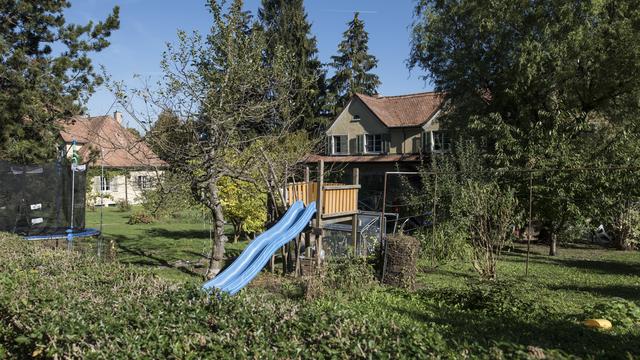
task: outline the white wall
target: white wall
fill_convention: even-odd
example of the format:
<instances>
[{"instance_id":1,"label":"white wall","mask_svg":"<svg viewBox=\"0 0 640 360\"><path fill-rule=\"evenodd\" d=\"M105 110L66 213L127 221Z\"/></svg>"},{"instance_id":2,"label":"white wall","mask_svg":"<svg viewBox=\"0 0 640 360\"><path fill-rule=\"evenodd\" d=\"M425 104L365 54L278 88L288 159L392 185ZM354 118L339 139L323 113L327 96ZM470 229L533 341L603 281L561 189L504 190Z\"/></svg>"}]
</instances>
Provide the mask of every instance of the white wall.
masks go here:
<instances>
[{"instance_id":1,"label":"white wall","mask_svg":"<svg viewBox=\"0 0 640 360\"><path fill-rule=\"evenodd\" d=\"M110 190L104 192L105 196L111 197L103 199L105 206L115 205L120 201L126 200L133 205L142 203L142 195L144 190L149 190L152 188L142 189L138 184L138 176L146 176L153 181L156 177L162 173L161 171L155 172L157 171L135 170L137 171L130 171L125 184L125 175L119 175L109 180L110 186ZM100 186L100 177L96 176L91 179L92 185L92 195L99 194ZM100 205L100 199L98 196L94 201L96 205Z\"/></svg>"}]
</instances>

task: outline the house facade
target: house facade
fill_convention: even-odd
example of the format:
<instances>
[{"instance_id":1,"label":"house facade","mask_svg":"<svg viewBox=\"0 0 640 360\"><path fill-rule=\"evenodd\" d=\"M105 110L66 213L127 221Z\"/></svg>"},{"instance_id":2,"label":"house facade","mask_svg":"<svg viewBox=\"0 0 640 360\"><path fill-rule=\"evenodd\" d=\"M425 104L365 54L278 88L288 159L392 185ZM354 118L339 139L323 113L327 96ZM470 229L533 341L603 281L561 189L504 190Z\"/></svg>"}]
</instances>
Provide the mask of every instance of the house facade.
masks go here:
<instances>
[{"instance_id":1,"label":"house facade","mask_svg":"<svg viewBox=\"0 0 640 360\"><path fill-rule=\"evenodd\" d=\"M360 179L363 197L373 197L381 193L385 171L412 171L431 155L450 151L451 145L447 132L441 129L438 119L444 100L443 94L434 92L427 92L397 96L371 96L360 94L354 95L343 111L338 116L326 132L326 149L324 154L310 157L309 162L324 161L326 167L344 175L341 181L349 181L350 168L358 167L360 171ZM371 205L372 210L378 206Z\"/></svg>"},{"instance_id":2,"label":"house facade","mask_svg":"<svg viewBox=\"0 0 640 360\"><path fill-rule=\"evenodd\" d=\"M327 131L327 155L331 157L326 161L371 162L393 162L412 161L416 155L447 151L450 145L445 132L441 130L437 120L443 99L441 94L432 92L397 96L379 96L375 97L359 94L355 95Z\"/></svg>"},{"instance_id":3,"label":"house facade","mask_svg":"<svg viewBox=\"0 0 640 360\"><path fill-rule=\"evenodd\" d=\"M73 141L76 141L76 151L84 163L88 163L93 169L105 167L105 176L94 176L87 180L91 184L87 202L97 205L103 204L108 206L123 202L131 204L137 204L141 202L144 190L151 190L167 164L156 156L147 144L140 138L123 126L121 113L115 112L113 116L84 117L78 116L63 121L60 136L64 144L67 156L72 156Z\"/></svg>"}]
</instances>

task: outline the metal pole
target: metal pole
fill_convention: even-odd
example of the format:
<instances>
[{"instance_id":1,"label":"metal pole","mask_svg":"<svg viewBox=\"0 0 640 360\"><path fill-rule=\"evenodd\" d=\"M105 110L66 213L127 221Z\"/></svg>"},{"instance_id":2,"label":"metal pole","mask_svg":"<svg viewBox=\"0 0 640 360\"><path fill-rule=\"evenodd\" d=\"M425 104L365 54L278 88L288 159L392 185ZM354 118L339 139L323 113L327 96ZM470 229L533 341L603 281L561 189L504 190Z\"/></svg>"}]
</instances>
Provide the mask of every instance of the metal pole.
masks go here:
<instances>
[{"instance_id":1,"label":"metal pole","mask_svg":"<svg viewBox=\"0 0 640 360\"><path fill-rule=\"evenodd\" d=\"M385 229L386 225L385 218L386 207L387 191L387 186L388 172L385 172L384 179L383 190L382 211L380 219L380 232L381 250L383 250L382 243L384 241Z\"/></svg>"},{"instance_id":2,"label":"metal pole","mask_svg":"<svg viewBox=\"0 0 640 360\"><path fill-rule=\"evenodd\" d=\"M101 247L103 244L102 239L103 235L103 219L104 199L103 195L104 187L103 189L104 175L104 161L103 150L101 147L101 175L99 184L100 200L100 224L99 229L100 233L99 238L100 240L97 247L98 254L98 258L100 258L101 252Z\"/></svg>"},{"instance_id":3,"label":"metal pole","mask_svg":"<svg viewBox=\"0 0 640 360\"><path fill-rule=\"evenodd\" d=\"M432 220L432 245L431 264L432 268L435 268L435 258L436 238L436 234L435 230L436 218L437 195L438 177L437 172L435 175L434 193L433 197Z\"/></svg>"},{"instance_id":4,"label":"metal pole","mask_svg":"<svg viewBox=\"0 0 640 360\"><path fill-rule=\"evenodd\" d=\"M529 183L529 214L527 236L527 250L526 259L525 272L525 276L528 276L529 261L530 255L530 246L532 230L532 186L533 172L530 172Z\"/></svg>"}]
</instances>

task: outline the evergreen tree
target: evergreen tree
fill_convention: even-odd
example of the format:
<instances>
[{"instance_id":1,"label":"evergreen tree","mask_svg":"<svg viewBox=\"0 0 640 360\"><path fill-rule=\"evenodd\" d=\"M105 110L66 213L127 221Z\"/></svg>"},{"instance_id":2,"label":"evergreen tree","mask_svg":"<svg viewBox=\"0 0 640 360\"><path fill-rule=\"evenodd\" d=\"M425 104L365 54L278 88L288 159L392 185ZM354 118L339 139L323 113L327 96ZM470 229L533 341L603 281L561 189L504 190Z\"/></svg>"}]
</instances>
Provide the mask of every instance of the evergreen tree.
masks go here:
<instances>
[{"instance_id":1,"label":"evergreen tree","mask_svg":"<svg viewBox=\"0 0 640 360\"><path fill-rule=\"evenodd\" d=\"M91 22L85 25L67 24L63 12L72 5L66 0L38 1L24 1L10 0L0 2L0 158L24 163L52 159L55 155L58 132L56 120L78 114L82 111L81 105L103 80L95 73L88 53L101 51L109 45L108 38L113 30L119 28L119 8L115 7L105 21L95 24Z\"/></svg>"},{"instance_id":2,"label":"evergreen tree","mask_svg":"<svg viewBox=\"0 0 640 360\"><path fill-rule=\"evenodd\" d=\"M299 119L295 125L296 130L303 128L310 132L317 132L327 120L320 117L324 105L325 89L325 73L317 56L318 52L316 38L311 33L311 25L308 21L302 0L262 0L262 5L258 13L259 20L265 31L268 40L267 47L267 62L271 62L274 55L274 49L281 47L293 57L296 67L292 87L297 93L291 115Z\"/></svg>"},{"instance_id":3,"label":"evergreen tree","mask_svg":"<svg viewBox=\"0 0 640 360\"><path fill-rule=\"evenodd\" d=\"M329 81L329 91L334 97L334 103L330 105L333 113L337 113L340 109L344 107L351 97L356 93L371 95L377 94L377 88L381 83L378 76L370 72L377 66L377 59L368 53L368 34L364 27L364 22L358 18L360 13L356 12L352 21L348 22L348 28L343 34L343 39L338 48L338 55L331 57L332 61L330 65L335 69L335 74Z\"/></svg>"}]
</instances>

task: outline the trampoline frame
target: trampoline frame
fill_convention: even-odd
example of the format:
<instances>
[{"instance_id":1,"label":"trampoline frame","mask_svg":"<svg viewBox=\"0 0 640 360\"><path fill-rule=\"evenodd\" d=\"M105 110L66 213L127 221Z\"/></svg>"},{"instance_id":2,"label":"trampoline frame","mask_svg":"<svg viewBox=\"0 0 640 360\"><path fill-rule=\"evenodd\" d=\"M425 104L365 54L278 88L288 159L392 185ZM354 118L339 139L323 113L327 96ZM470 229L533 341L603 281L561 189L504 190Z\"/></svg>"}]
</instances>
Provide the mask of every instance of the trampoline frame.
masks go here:
<instances>
[{"instance_id":1,"label":"trampoline frame","mask_svg":"<svg viewBox=\"0 0 640 360\"><path fill-rule=\"evenodd\" d=\"M32 241L43 240L58 240L62 239L67 240L69 239L69 235L71 235L71 238L81 238L98 236L102 233L97 229L89 228L85 228L84 230L67 234L68 233L60 234L40 235L26 236L22 237L26 240Z\"/></svg>"}]
</instances>

